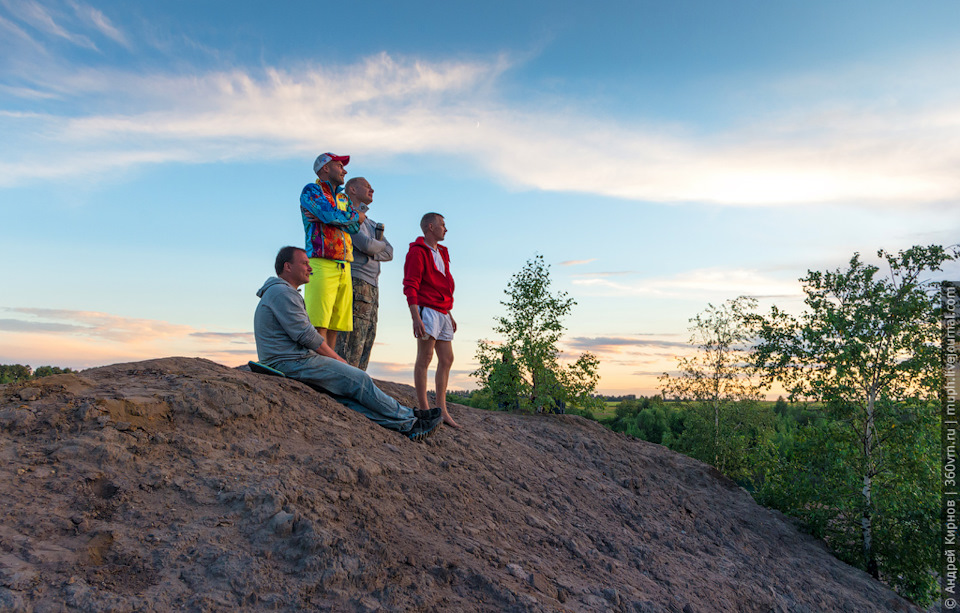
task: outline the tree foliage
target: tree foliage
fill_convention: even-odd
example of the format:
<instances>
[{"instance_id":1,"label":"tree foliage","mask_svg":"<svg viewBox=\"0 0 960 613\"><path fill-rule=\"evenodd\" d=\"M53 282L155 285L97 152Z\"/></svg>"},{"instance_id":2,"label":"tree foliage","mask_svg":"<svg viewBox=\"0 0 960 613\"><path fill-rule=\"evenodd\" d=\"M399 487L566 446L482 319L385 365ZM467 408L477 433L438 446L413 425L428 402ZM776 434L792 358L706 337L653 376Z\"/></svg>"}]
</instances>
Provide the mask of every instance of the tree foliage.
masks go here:
<instances>
[{"instance_id":1,"label":"tree foliage","mask_svg":"<svg viewBox=\"0 0 960 613\"><path fill-rule=\"evenodd\" d=\"M688 413L684 410L663 402L662 397L658 395L649 398L645 397L627 399L619 402L615 410L615 417L605 423L610 429L641 439L673 448L673 444L685 432L685 418Z\"/></svg>"},{"instance_id":2,"label":"tree foliage","mask_svg":"<svg viewBox=\"0 0 960 613\"><path fill-rule=\"evenodd\" d=\"M14 364L16 365L0 365L0 384L12 383L14 382L30 380L55 374L75 372L69 368L65 368L50 366L40 366L34 372L29 365Z\"/></svg>"},{"instance_id":3,"label":"tree foliage","mask_svg":"<svg viewBox=\"0 0 960 613\"><path fill-rule=\"evenodd\" d=\"M577 303L564 292L551 293L549 271L541 255L526 262L522 270L513 276L504 292L508 300L500 302L506 307L506 315L496 317L493 330L503 339L499 342L480 340L476 356L481 366L471 375L478 378L492 408L538 412L561 410L567 403L583 408L596 407L600 402L593 396L598 380L598 359L590 353L584 353L573 363L561 364L558 345L564 331L563 320Z\"/></svg>"},{"instance_id":4,"label":"tree foliage","mask_svg":"<svg viewBox=\"0 0 960 613\"><path fill-rule=\"evenodd\" d=\"M16 365L0 365L0 384L10 383L20 381L28 380L32 378L32 371L29 365L14 364Z\"/></svg>"},{"instance_id":5,"label":"tree foliage","mask_svg":"<svg viewBox=\"0 0 960 613\"><path fill-rule=\"evenodd\" d=\"M711 305L690 320L690 343L698 349L696 355L678 358L677 374L664 373L660 378L663 394L691 402L692 408L686 422L685 439L676 448L711 464L734 479L740 477L750 452L758 445L762 431L767 427L767 414L756 411L756 403L760 398L759 388L752 379L748 366L751 332L746 319L749 312L756 307L756 300L746 297L741 297L718 306Z\"/></svg>"},{"instance_id":6,"label":"tree foliage","mask_svg":"<svg viewBox=\"0 0 960 613\"><path fill-rule=\"evenodd\" d=\"M803 279L806 309L798 318L773 307L768 316L750 316L760 338L752 361L763 373L765 382L780 381L793 398L819 402L825 422L819 427L802 427L791 457L781 456L770 472L761 497L790 513L802 517L845 558L920 603L930 600L935 586L937 520L939 513L937 474L939 423L936 401L940 388L938 299L922 276L956 256L939 246L917 246L894 254L879 250L878 257L887 265L886 273L854 255L847 268L824 272L809 271Z\"/></svg>"}]
</instances>

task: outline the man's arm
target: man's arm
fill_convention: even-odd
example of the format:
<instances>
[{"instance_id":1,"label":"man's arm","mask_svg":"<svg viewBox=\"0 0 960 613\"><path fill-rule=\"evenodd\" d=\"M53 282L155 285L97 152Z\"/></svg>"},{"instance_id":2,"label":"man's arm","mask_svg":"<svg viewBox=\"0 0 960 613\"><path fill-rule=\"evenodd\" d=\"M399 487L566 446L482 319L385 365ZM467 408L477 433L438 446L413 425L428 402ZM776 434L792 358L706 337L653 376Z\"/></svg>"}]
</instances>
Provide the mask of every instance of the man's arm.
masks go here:
<instances>
[{"instance_id":1,"label":"man's arm","mask_svg":"<svg viewBox=\"0 0 960 613\"><path fill-rule=\"evenodd\" d=\"M408 305L417 305L418 301L419 289L421 284L423 272L423 262L416 252L420 250L415 247L411 247L406 256L404 265L403 292L407 299Z\"/></svg>"},{"instance_id":2,"label":"man's arm","mask_svg":"<svg viewBox=\"0 0 960 613\"><path fill-rule=\"evenodd\" d=\"M352 234L358 231L361 215L349 202L345 210L341 210L323 191L319 185L313 184L308 184L301 193L300 204L305 216L324 224L340 227ZM331 197L336 198L336 194Z\"/></svg>"},{"instance_id":3,"label":"man's arm","mask_svg":"<svg viewBox=\"0 0 960 613\"><path fill-rule=\"evenodd\" d=\"M319 354L326 357L332 358L344 363L348 362L340 356L324 341L315 351Z\"/></svg>"},{"instance_id":4,"label":"man's arm","mask_svg":"<svg viewBox=\"0 0 960 613\"><path fill-rule=\"evenodd\" d=\"M425 334L425 328L419 313L419 306L415 304L410 304L409 307L413 324L413 331L415 338L422 338Z\"/></svg>"},{"instance_id":5,"label":"man's arm","mask_svg":"<svg viewBox=\"0 0 960 613\"><path fill-rule=\"evenodd\" d=\"M424 325L419 313L418 294L423 272L423 264L417 253L418 249L415 247L411 247L406 256L404 266L403 289L404 294L407 298L408 305L413 323L413 330L415 338L421 338L425 333Z\"/></svg>"},{"instance_id":6,"label":"man's arm","mask_svg":"<svg viewBox=\"0 0 960 613\"><path fill-rule=\"evenodd\" d=\"M419 305L409 305L410 310L413 323L414 336L417 338L422 338L425 333L425 327L419 313ZM447 312L451 320L453 331L456 332L457 326L455 319L453 317L452 312Z\"/></svg>"},{"instance_id":7,"label":"man's arm","mask_svg":"<svg viewBox=\"0 0 960 613\"><path fill-rule=\"evenodd\" d=\"M375 261L391 261L393 258L393 247L385 237L379 240L373 237L370 232L372 223L370 224L365 224L361 226L361 230L353 236L353 245L355 249L358 249Z\"/></svg>"},{"instance_id":8,"label":"man's arm","mask_svg":"<svg viewBox=\"0 0 960 613\"><path fill-rule=\"evenodd\" d=\"M360 229L365 221L366 219L366 214L362 211L355 209L351 203L348 207L348 209L353 209L357 213L358 217L357 222L344 227L343 229L352 235L356 236L360 233Z\"/></svg>"},{"instance_id":9,"label":"man's arm","mask_svg":"<svg viewBox=\"0 0 960 613\"><path fill-rule=\"evenodd\" d=\"M273 306L273 311L278 322L288 336L302 346L324 356L346 363L325 341L312 324L297 294L296 298L290 292L284 292L282 299L275 302Z\"/></svg>"},{"instance_id":10,"label":"man's arm","mask_svg":"<svg viewBox=\"0 0 960 613\"><path fill-rule=\"evenodd\" d=\"M282 295L272 302L271 307L278 323L287 335L298 344L310 350L319 351L320 346L324 343L323 337L318 333L310 321L299 295L293 288L288 291L283 291Z\"/></svg>"}]
</instances>

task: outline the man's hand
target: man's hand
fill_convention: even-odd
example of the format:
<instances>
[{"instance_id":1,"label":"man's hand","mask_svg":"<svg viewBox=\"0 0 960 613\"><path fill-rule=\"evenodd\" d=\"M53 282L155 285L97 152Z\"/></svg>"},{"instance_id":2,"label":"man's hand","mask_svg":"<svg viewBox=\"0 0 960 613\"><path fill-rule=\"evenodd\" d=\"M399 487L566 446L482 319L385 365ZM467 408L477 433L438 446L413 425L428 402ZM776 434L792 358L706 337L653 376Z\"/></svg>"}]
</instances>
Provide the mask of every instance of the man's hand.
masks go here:
<instances>
[{"instance_id":1,"label":"man's hand","mask_svg":"<svg viewBox=\"0 0 960 613\"><path fill-rule=\"evenodd\" d=\"M340 356L324 341L319 347L314 350L318 353L323 356L335 359L343 363L349 363Z\"/></svg>"},{"instance_id":2,"label":"man's hand","mask_svg":"<svg viewBox=\"0 0 960 613\"><path fill-rule=\"evenodd\" d=\"M452 324L453 331L456 332L457 330L457 324L455 320L452 315L452 311L451 313L448 313L450 317Z\"/></svg>"},{"instance_id":3,"label":"man's hand","mask_svg":"<svg viewBox=\"0 0 960 613\"><path fill-rule=\"evenodd\" d=\"M415 338L420 339L425 335L425 328L419 313L419 309L418 305L409 305L413 326L413 331Z\"/></svg>"},{"instance_id":4,"label":"man's hand","mask_svg":"<svg viewBox=\"0 0 960 613\"><path fill-rule=\"evenodd\" d=\"M425 327L419 315L416 315L413 319L413 333L415 338L419 339L425 336Z\"/></svg>"}]
</instances>

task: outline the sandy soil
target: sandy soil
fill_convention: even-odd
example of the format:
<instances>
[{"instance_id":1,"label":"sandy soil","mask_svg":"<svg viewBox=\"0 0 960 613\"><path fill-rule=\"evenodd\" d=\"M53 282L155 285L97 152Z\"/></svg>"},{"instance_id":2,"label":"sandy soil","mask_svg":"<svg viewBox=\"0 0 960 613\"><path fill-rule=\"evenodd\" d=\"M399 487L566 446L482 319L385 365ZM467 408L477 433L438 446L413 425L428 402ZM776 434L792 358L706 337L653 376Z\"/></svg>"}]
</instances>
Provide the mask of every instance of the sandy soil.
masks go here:
<instances>
[{"instance_id":1,"label":"sandy soil","mask_svg":"<svg viewBox=\"0 0 960 613\"><path fill-rule=\"evenodd\" d=\"M575 416L520 416L452 406L463 430L444 429L421 445L383 429L302 383L231 369L200 359L170 358L109 366L0 388L0 611L633 611L642 613L912 611L916 609L864 573L834 559L819 542L799 533L783 516L754 504L749 495L705 465L656 445L634 440ZM383 389L406 404L413 403L412 387L381 381Z\"/></svg>"}]
</instances>

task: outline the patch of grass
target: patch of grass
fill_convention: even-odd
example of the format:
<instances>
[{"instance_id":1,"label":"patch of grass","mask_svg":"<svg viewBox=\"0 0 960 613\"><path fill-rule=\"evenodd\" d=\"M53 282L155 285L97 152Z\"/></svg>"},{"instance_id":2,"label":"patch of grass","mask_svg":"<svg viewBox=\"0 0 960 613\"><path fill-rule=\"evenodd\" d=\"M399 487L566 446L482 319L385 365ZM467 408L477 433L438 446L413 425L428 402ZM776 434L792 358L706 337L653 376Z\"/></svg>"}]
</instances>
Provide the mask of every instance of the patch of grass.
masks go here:
<instances>
[{"instance_id":1,"label":"patch of grass","mask_svg":"<svg viewBox=\"0 0 960 613\"><path fill-rule=\"evenodd\" d=\"M598 420L608 419L616 416L616 407L621 403L618 401L606 401L604 404L604 408L593 411L594 417Z\"/></svg>"}]
</instances>

